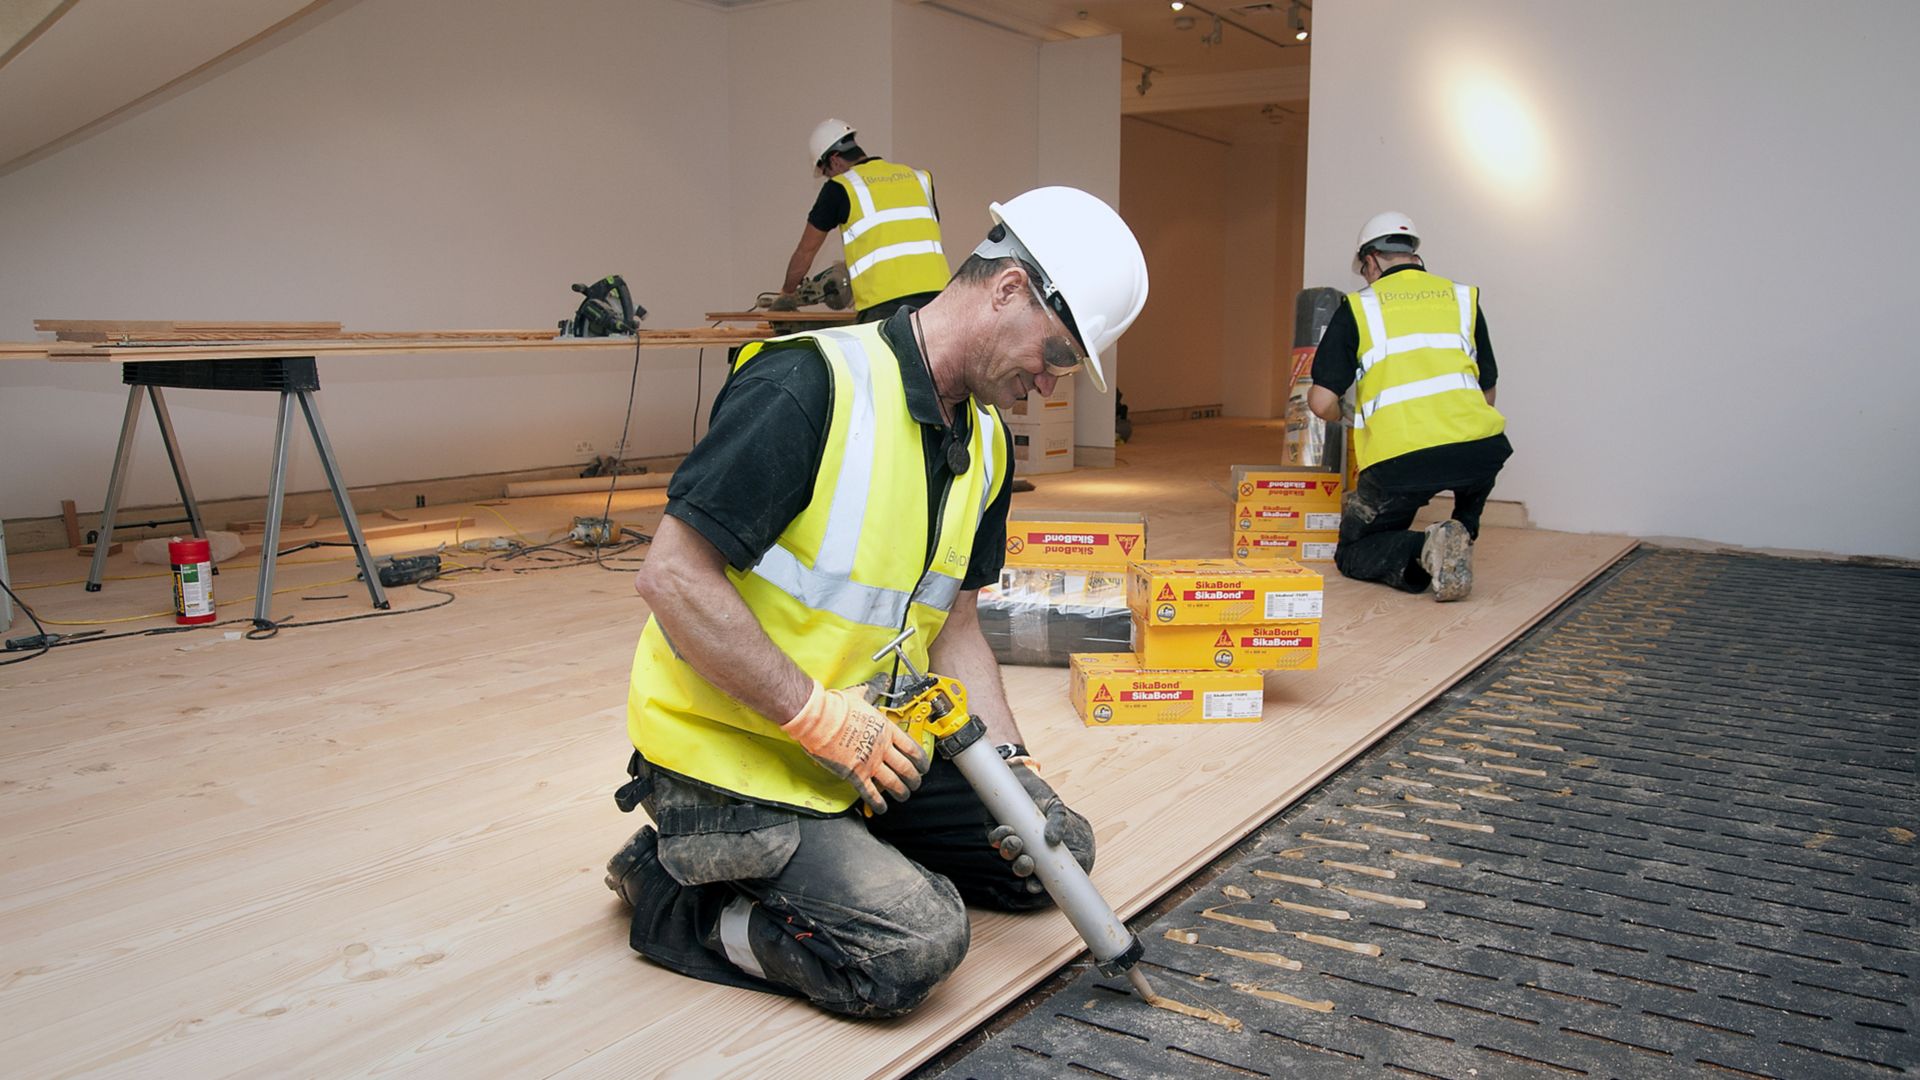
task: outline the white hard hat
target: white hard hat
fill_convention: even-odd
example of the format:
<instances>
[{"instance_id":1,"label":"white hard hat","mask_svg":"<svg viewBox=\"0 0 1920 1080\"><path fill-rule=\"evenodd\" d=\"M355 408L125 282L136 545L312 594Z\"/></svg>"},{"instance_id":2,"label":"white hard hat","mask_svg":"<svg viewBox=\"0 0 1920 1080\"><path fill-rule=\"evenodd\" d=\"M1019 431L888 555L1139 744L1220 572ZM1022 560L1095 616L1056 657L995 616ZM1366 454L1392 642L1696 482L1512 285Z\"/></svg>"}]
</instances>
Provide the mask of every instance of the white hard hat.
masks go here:
<instances>
[{"instance_id":1,"label":"white hard hat","mask_svg":"<svg viewBox=\"0 0 1920 1080\"><path fill-rule=\"evenodd\" d=\"M1370 249L1396 251L1411 253L1417 250L1419 245L1418 231L1408 216L1395 210L1376 214L1363 225L1357 237L1353 265L1354 273L1361 273L1361 258Z\"/></svg>"},{"instance_id":2,"label":"white hard hat","mask_svg":"<svg viewBox=\"0 0 1920 1080\"><path fill-rule=\"evenodd\" d=\"M851 142L856 133L854 128L843 120L830 118L820 122L814 129L809 139L810 163L817 166L830 150L843 141Z\"/></svg>"},{"instance_id":3,"label":"white hard hat","mask_svg":"<svg viewBox=\"0 0 1920 1080\"><path fill-rule=\"evenodd\" d=\"M1109 389L1100 357L1136 319L1148 297L1148 272L1143 254L1134 234L1117 212L1097 197L1072 187L1052 186L1031 190L1005 202L990 204L990 216L1002 226L973 252L984 258L1019 257L1041 271L1040 291L1077 336L1087 356L1086 370L1098 392Z\"/></svg>"}]
</instances>

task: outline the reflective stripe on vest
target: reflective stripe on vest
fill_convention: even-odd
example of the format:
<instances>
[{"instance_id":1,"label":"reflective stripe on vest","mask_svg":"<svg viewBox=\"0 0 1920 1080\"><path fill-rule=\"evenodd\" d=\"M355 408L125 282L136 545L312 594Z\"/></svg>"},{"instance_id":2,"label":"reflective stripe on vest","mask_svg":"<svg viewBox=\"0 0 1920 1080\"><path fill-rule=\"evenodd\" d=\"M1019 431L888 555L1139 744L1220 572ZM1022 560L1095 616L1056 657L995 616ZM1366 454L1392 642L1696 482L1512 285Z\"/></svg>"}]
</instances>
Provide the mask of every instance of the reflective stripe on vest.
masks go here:
<instances>
[{"instance_id":1,"label":"reflective stripe on vest","mask_svg":"<svg viewBox=\"0 0 1920 1080\"><path fill-rule=\"evenodd\" d=\"M1474 328L1477 310L1473 288L1416 269L1396 272L1349 296L1361 326L1353 445L1361 469L1416 450L1488 437L1504 430L1503 417L1486 402L1479 383Z\"/></svg>"},{"instance_id":2,"label":"reflective stripe on vest","mask_svg":"<svg viewBox=\"0 0 1920 1080\"><path fill-rule=\"evenodd\" d=\"M902 296L941 290L950 276L934 207L929 173L873 158L834 178L846 188L850 198L849 217L840 234L857 309L863 310Z\"/></svg>"},{"instance_id":3,"label":"reflective stripe on vest","mask_svg":"<svg viewBox=\"0 0 1920 1080\"><path fill-rule=\"evenodd\" d=\"M840 329L819 332L839 344L853 375L853 397L845 455L819 550L810 568L777 541L750 571L808 608L831 612L853 623L897 629L904 623L910 603L920 603L941 611L951 611L961 580L929 570L910 592L863 584L851 579L875 467L874 410L868 353L857 335ZM992 462L990 452L985 463L991 476Z\"/></svg>"},{"instance_id":4,"label":"reflective stripe on vest","mask_svg":"<svg viewBox=\"0 0 1920 1080\"><path fill-rule=\"evenodd\" d=\"M944 249L939 241L907 241L876 249L848 265L850 277L857 278L881 262L913 255L944 255Z\"/></svg>"},{"instance_id":5,"label":"reflective stripe on vest","mask_svg":"<svg viewBox=\"0 0 1920 1080\"><path fill-rule=\"evenodd\" d=\"M1459 349L1477 361L1473 324L1475 313L1471 287L1459 286L1454 289L1460 317L1460 328L1457 334L1447 333L1406 334L1391 338L1387 336L1380 299L1370 284L1358 294L1367 324L1372 345L1360 358L1360 373L1365 374L1375 363L1389 355L1421 349Z\"/></svg>"},{"instance_id":6,"label":"reflective stripe on vest","mask_svg":"<svg viewBox=\"0 0 1920 1080\"><path fill-rule=\"evenodd\" d=\"M833 390L827 440L809 503L750 570L726 570L727 578L769 639L806 674L833 688L857 685L883 669L868 658L906 625L918 631L906 645L910 660L922 668L959 594L983 516L1007 481L1008 464L999 445L1005 424L992 408L971 404L976 422L967 447L973 467L953 479L930 536L924 429L908 410L899 359L876 324L798 335L816 340L831 372ZM752 800L831 815L855 802L853 787L810 758L772 719L758 714L711 683L677 654L657 618L651 618L636 649L628 701L628 730L635 747L659 768ZM735 370L752 363L765 346L757 343L742 349Z\"/></svg>"},{"instance_id":7,"label":"reflective stripe on vest","mask_svg":"<svg viewBox=\"0 0 1920 1080\"><path fill-rule=\"evenodd\" d=\"M1380 408L1454 390L1480 390L1477 380L1467 372L1445 374L1385 389L1365 403L1354 416L1355 428L1364 428L1366 419L1370 417Z\"/></svg>"}]
</instances>

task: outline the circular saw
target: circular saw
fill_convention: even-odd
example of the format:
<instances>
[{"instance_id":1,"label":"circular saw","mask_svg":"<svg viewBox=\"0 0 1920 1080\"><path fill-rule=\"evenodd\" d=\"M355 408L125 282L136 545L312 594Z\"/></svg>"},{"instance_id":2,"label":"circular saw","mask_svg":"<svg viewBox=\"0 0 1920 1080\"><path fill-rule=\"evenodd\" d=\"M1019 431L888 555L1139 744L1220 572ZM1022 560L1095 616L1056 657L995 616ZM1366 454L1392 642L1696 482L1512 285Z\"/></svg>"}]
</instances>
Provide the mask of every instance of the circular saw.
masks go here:
<instances>
[{"instance_id":1,"label":"circular saw","mask_svg":"<svg viewBox=\"0 0 1920 1080\"><path fill-rule=\"evenodd\" d=\"M821 304L832 310L846 310L854 305L850 275L844 262L835 262L819 272L802 280L792 295L788 298L777 292L760 293L756 300L756 308L775 310L792 310L784 305L790 304L795 308Z\"/></svg>"}]
</instances>

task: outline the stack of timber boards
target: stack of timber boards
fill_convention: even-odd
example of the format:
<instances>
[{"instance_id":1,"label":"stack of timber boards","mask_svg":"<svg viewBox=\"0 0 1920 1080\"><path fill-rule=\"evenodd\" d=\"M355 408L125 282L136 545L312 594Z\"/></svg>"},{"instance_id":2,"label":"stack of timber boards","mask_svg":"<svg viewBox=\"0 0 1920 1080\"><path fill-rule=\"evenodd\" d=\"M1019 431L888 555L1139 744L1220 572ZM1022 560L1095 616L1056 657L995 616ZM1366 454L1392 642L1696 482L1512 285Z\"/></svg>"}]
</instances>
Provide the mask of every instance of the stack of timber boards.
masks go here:
<instances>
[{"instance_id":1,"label":"stack of timber boards","mask_svg":"<svg viewBox=\"0 0 1920 1080\"><path fill-rule=\"evenodd\" d=\"M342 324L337 322L188 321L172 320L77 320L35 319L35 331L55 333L57 341L96 343L292 340L339 339L342 335Z\"/></svg>"},{"instance_id":2,"label":"stack of timber boards","mask_svg":"<svg viewBox=\"0 0 1920 1080\"><path fill-rule=\"evenodd\" d=\"M35 320L35 331L54 333L59 342L95 344L179 344L201 342L322 341L457 341L484 340L531 341L555 339L556 328L447 330L443 331L346 331L339 322L242 322L86 320Z\"/></svg>"}]
</instances>

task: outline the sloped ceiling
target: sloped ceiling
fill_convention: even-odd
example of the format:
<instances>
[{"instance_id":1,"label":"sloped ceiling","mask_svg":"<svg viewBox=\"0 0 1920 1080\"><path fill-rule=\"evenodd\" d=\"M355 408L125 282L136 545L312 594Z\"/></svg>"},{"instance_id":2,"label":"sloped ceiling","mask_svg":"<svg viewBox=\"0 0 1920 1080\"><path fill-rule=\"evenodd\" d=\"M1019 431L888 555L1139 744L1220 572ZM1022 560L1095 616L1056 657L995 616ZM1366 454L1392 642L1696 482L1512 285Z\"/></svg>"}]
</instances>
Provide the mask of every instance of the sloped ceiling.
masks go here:
<instances>
[{"instance_id":1,"label":"sloped ceiling","mask_svg":"<svg viewBox=\"0 0 1920 1080\"><path fill-rule=\"evenodd\" d=\"M324 6L331 0L6 0L0 3L0 174L22 165L178 84L263 37Z\"/></svg>"},{"instance_id":2,"label":"sloped ceiling","mask_svg":"<svg viewBox=\"0 0 1920 1080\"><path fill-rule=\"evenodd\" d=\"M351 4L359 0L0 0L0 175L44 156L179 86L227 58L331 4ZM1179 26L1166 0L917 0L1048 40L1121 33L1129 89L1149 67L1153 78L1146 91L1124 93L1122 109L1129 114L1212 107L1242 107L1249 118L1268 106L1296 108L1305 100L1309 48L1292 43L1284 15L1294 7L1292 0L1189 5ZM685 0L722 11L752 7L779 0ZM1230 23L1216 44L1204 40L1216 12ZM1299 6L1310 19L1311 0L1301 0Z\"/></svg>"}]
</instances>

